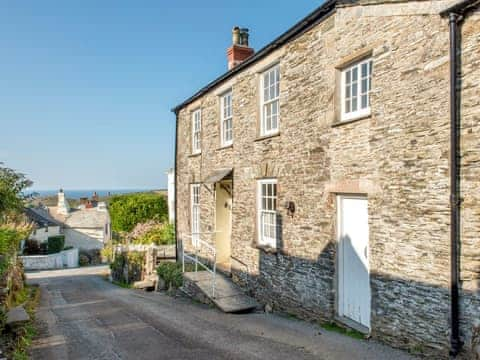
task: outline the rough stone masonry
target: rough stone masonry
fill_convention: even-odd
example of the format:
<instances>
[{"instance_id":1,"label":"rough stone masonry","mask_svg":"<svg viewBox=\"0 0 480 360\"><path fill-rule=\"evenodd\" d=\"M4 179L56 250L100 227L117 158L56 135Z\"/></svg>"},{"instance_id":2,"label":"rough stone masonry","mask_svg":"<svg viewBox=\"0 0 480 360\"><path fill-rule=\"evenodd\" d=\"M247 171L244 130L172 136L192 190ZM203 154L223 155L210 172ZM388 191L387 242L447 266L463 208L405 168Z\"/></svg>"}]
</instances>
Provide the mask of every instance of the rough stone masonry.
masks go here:
<instances>
[{"instance_id":1,"label":"rough stone masonry","mask_svg":"<svg viewBox=\"0 0 480 360\"><path fill-rule=\"evenodd\" d=\"M261 302L307 319L330 321L336 317L337 280L336 193L368 194L371 304L371 335L394 346L447 357L449 344L450 268L449 213L449 42L448 21L438 14L456 1L364 1L340 3L334 12L300 36L245 68L178 111L177 188L177 231L187 250L192 245L184 235L191 232L190 183L199 183L216 169L233 168L233 195L231 249L233 279L248 289ZM462 211L461 232L461 332L467 350L474 346L475 320L480 314L479 282L480 278L480 65L480 9L473 9L463 21L461 45L461 177ZM359 121L338 124L338 67L367 54L373 59L371 115ZM267 251L256 244L256 179L273 176L278 182L278 202L295 201L296 213L290 217L282 206L277 210L282 220L281 245L274 251ZM259 138L259 74L274 63L280 64L280 132L276 137ZM233 146L220 148L220 94L230 87L233 95ZM201 189L201 232L215 230L215 198L211 186L203 185ZM191 155L192 110L202 109L201 155Z\"/></svg>"}]
</instances>

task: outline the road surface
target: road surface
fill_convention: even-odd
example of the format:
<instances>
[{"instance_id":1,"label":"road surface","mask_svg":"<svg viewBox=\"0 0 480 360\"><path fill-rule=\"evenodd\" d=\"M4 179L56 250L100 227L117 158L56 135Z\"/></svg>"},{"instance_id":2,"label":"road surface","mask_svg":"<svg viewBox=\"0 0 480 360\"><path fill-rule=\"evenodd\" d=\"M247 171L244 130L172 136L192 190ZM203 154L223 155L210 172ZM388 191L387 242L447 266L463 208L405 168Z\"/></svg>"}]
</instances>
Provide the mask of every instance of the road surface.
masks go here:
<instances>
[{"instance_id":1,"label":"road surface","mask_svg":"<svg viewBox=\"0 0 480 360\"><path fill-rule=\"evenodd\" d=\"M407 354L371 341L358 340L326 330L309 323L276 315L260 313L228 315L208 306L196 303L186 298L175 298L159 293L151 293L121 288L106 281L102 275L107 271L106 267L86 268L28 273L28 282L40 284L41 298L37 316L39 334L32 347L32 358L53 360L78 359L160 359L177 360L257 359L261 360L342 359L410 359Z\"/></svg>"}]
</instances>

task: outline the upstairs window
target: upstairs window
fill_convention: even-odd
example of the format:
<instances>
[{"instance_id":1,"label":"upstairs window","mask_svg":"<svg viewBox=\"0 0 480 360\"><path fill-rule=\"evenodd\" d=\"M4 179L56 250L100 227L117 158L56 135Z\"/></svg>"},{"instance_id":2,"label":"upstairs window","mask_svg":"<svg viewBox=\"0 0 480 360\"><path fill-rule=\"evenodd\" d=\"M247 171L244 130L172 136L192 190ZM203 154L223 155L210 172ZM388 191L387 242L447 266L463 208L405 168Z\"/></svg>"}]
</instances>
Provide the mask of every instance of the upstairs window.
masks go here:
<instances>
[{"instance_id":1,"label":"upstairs window","mask_svg":"<svg viewBox=\"0 0 480 360\"><path fill-rule=\"evenodd\" d=\"M268 246L276 249L277 241L277 181L274 179L269 179L267 180L262 180L258 181L258 198L257 202L258 224L258 242L260 246Z\"/></svg>"},{"instance_id":2,"label":"upstairs window","mask_svg":"<svg viewBox=\"0 0 480 360\"><path fill-rule=\"evenodd\" d=\"M371 111L370 106L370 96L372 76L372 71L373 63L371 59L367 59L357 63L343 70L341 75L341 121L346 121L355 119L370 115Z\"/></svg>"},{"instance_id":3,"label":"upstairs window","mask_svg":"<svg viewBox=\"0 0 480 360\"><path fill-rule=\"evenodd\" d=\"M221 146L230 146L233 142L233 124L232 101L232 92L230 91L221 97Z\"/></svg>"},{"instance_id":4,"label":"upstairs window","mask_svg":"<svg viewBox=\"0 0 480 360\"><path fill-rule=\"evenodd\" d=\"M201 153L201 110L199 109L192 113L192 152L193 154L197 154Z\"/></svg>"},{"instance_id":5,"label":"upstairs window","mask_svg":"<svg viewBox=\"0 0 480 360\"><path fill-rule=\"evenodd\" d=\"M279 119L280 109L279 105L280 87L280 72L279 65L276 65L262 74L261 81L261 94L262 104L261 113L262 111L261 120L261 124L260 128L261 136L265 136L277 133L279 130Z\"/></svg>"}]
</instances>

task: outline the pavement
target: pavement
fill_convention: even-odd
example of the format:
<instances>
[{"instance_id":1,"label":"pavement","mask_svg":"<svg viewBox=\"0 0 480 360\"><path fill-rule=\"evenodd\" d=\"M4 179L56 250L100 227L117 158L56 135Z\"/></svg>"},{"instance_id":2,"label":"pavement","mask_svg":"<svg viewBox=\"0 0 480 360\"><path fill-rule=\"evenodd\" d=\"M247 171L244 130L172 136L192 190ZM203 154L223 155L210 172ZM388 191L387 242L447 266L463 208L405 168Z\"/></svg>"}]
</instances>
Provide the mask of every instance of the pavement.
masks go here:
<instances>
[{"instance_id":1,"label":"pavement","mask_svg":"<svg viewBox=\"0 0 480 360\"><path fill-rule=\"evenodd\" d=\"M277 360L328 359L412 359L409 355L373 341L360 340L326 330L314 324L273 314L255 313L236 315L223 313L216 309L185 298L171 297L162 293L147 292L122 288L110 283L106 279L107 267L94 267L64 270L32 272L27 274L28 282L39 284L41 289L41 297L37 315L39 334L32 344L32 359L131 359L206 360L229 359L273 359Z\"/></svg>"}]
</instances>

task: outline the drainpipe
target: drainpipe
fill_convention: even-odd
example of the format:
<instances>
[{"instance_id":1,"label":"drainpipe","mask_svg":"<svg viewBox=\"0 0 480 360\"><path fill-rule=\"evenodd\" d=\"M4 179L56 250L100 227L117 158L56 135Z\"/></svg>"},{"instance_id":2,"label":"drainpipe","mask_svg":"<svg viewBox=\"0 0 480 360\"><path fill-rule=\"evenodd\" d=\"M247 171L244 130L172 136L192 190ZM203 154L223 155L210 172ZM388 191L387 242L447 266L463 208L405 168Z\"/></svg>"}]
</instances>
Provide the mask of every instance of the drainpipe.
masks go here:
<instances>
[{"instance_id":1,"label":"drainpipe","mask_svg":"<svg viewBox=\"0 0 480 360\"><path fill-rule=\"evenodd\" d=\"M175 146L174 175L174 192L175 196L174 203L174 214L175 220L174 218L175 234L175 255L176 263L178 263L179 256L178 251L178 225L177 227L178 221L177 211L178 187L178 183L177 178L178 174L177 167L177 162L178 140L178 111L175 111L175 120L176 124L175 131Z\"/></svg>"},{"instance_id":2,"label":"drainpipe","mask_svg":"<svg viewBox=\"0 0 480 360\"><path fill-rule=\"evenodd\" d=\"M450 115L451 119L450 144L450 192L451 220L450 234L451 248L451 283L450 287L451 291L451 348L450 352L454 357L458 354L462 345L459 332L459 269L458 258L459 236L459 211L460 201L458 189L459 188L457 155L458 153L458 110L457 87L457 72L458 68L457 59L458 25L461 18L458 14L450 13L449 18L450 42Z\"/></svg>"}]
</instances>

